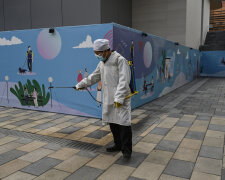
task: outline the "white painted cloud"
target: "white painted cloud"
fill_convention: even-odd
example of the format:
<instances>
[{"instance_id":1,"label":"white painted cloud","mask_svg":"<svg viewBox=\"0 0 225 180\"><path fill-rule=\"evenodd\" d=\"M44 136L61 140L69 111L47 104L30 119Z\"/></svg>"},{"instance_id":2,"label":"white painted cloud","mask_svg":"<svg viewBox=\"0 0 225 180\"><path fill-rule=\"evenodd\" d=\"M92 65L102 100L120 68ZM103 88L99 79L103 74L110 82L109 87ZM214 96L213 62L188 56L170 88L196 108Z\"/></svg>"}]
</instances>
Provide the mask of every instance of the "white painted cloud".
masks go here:
<instances>
[{"instance_id":1,"label":"white painted cloud","mask_svg":"<svg viewBox=\"0 0 225 180\"><path fill-rule=\"evenodd\" d=\"M75 48L93 48L93 44L94 45L92 41L92 39L90 35L87 35L86 40L81 43L77 46L72 47Z\"/></svg>"},{"instance_id":2,"label":"white painted cloud","mask_svg":"<svg viewBox=\"0 0 225 180\"><path fill-rule=\"evenodd\" d=\"M13 37L12 35L11 40L7 40L6 38L0 38L0 46L7 46L21 44L23 43L22 40L21 40L18 38L14 36Z\"/></svg>"}]
</instances>

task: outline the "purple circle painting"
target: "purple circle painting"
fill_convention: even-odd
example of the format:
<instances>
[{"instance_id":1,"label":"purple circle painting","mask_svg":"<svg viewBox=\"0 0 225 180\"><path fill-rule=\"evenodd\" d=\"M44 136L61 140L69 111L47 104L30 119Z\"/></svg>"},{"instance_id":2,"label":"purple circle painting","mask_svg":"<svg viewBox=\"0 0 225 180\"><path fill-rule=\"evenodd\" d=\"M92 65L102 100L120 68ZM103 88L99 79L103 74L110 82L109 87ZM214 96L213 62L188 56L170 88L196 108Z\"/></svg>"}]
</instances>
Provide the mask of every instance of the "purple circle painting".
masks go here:
<instances>
[{"instance_id":1,"label":"purple circle painting","mask_svg":"<svg viewBox=\"0 0 225 180\"><path fill-rule=\"evenodd\" d=\"M50 34L48 29L43 29L39 34L37 40L37 46L39 54L45 59L50 60L54 59L59 53L61 49L61 38L59 32L55 30L55 32Z\"/></svg>"}]
</instances>

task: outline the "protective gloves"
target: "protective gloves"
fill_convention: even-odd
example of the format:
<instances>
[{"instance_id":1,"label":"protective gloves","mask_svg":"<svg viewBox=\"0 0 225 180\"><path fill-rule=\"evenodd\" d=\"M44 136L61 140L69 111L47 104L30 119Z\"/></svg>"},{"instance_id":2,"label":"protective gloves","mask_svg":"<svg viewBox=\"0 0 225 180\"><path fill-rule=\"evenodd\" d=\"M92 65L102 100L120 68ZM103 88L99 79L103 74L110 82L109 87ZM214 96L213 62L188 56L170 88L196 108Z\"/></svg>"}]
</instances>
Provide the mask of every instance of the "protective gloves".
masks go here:
<instances>
[{"instance_id":1,"label":"protective gloves","mask_svg":"<svg viewBox=\"0 0 225 180\"><path fill-rule=\"evenodd\" d=\"M115 107L118 108L122 106L123 105L117 102L114 102Z\"/></svg>"}]
</instances>

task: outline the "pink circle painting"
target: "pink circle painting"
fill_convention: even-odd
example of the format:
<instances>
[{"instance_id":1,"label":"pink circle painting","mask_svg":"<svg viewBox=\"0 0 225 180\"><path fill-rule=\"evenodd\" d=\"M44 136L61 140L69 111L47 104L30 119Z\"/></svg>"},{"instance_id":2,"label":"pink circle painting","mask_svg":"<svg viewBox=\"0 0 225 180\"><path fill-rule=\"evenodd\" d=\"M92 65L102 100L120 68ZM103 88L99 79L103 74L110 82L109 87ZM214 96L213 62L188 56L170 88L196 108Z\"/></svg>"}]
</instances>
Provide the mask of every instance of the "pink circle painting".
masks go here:
<instances>
[{"instance_id":1,"label":"pink circle painting","mask_svg":"<svg viewBox=\"0 0 225 180\"><path fill-rule=\"evenodd\" d=\"M52 34L51 32L50 34L48 29L43 29L39 34L37 40L37 46L39 54L45 59L50 60L54 59L59 53L61 49L61 38L59 32L55 30L56 31Z\"/></svg>"},{"instance_id":2,"label":"pink circle painting","mask_svg":"<svg viewBox=\"0 0 225 180\"><path fill-rule=\"evenodd\" d=\"M150 42L148 40L145 44L143 53L144 63L145 67L148 68L149 68L152 62L152 47Z\"/></svg>"}]
</instances>

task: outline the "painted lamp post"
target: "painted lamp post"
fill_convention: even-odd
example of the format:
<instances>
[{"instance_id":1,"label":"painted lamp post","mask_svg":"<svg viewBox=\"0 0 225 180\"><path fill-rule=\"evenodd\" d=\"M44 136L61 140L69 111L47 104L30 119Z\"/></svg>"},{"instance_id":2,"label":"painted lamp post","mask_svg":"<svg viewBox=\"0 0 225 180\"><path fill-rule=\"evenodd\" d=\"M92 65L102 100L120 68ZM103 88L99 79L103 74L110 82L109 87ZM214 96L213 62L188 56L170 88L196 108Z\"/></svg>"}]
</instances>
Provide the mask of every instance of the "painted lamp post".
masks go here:
<instances>
[{"instance_id":1,"label":"painted lamp post","mask_svg":"<svg viewBox=\"0 0 225 180\"><path fill-rule=\"evenodd\" d=\"M5 76L6 83L7 91L7 100L9 104L8 91L8 83L9 77L7 76Z\"/></svg>"},{"instance_id":2,"label":"painted lamp post","mask_svg":"<svg viewBox=\"0 0 225 180\"><path fill-rule=\"evenodd\" d=\"M51 77L49 77L48 80L50 84L50 87L52 87L53 78ZM50 88L50 92L51 100L51 109L52 107L52 88Z\"/></svg>"}]
</instances>

